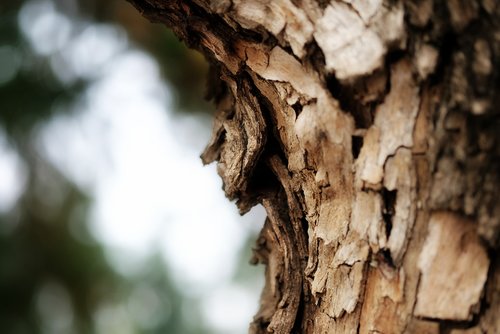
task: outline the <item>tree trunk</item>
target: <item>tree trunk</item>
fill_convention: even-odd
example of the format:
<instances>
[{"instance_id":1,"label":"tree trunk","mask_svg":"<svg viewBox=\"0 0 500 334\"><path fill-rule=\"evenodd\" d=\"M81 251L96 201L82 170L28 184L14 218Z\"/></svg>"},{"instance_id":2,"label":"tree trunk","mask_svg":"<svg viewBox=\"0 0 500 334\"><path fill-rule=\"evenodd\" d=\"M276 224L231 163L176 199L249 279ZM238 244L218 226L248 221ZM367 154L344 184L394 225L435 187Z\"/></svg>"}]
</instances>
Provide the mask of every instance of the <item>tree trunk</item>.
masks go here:
<instances>
[{"instance_id":1,"label":"tree trunk","mask_svg":"<svg viewBox=\"0 0 500 334\"><path fill-rule=\"evenodd\" d=\"M184 0L129 0L150 20L164 23L190 46L202 51L212 64L208 93L218 107L212 139L202 157L205 164L216 160L227 198L236 200L242 214L259 202L265 207L268 216L255 250L255 260L266 265L266 285L261 297L261 306L249 329L253 333L500 333L500 261L498 256L500 221L500 91L500 4L495 0L407 0L363 0L323 1L301 0Z\"/></svg>"}]
</instances>

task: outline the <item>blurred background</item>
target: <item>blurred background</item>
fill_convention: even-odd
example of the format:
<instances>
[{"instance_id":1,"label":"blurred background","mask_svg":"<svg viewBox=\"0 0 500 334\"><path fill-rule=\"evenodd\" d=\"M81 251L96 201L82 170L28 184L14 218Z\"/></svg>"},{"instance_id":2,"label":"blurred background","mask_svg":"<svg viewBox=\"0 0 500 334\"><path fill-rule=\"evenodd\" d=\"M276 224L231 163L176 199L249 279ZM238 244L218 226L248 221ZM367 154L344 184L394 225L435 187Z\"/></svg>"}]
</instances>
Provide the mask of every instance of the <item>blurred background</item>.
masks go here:
<instances>
[{"instance_id":1,"label":"blurred background","mask_svg":"<svg viewBox=\"0 0 500 334\"><path fill-rule=\"evenodd\" d=\"M207 68L201 55L187 49L165 28L148 22L124 0L1 0L0 5L0 334L71 333L246 333L249 322L256 311L263 280L263 268L248 265L251 248L264 219L263 208L257 207L244 217L239 217L234 204L225 199L214 165L203 167L199 156L210 135L212 108L202 99Z\"/></svg>"}]
</instances>

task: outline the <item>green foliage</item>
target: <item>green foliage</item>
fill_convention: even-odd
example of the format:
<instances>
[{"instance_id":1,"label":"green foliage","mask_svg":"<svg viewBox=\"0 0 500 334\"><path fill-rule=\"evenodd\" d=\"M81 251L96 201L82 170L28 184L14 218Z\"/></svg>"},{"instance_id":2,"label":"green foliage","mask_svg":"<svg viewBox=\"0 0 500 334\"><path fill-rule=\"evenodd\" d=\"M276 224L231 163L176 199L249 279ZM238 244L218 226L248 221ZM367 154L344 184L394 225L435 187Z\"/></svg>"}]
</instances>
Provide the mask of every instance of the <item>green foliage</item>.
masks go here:
<instances>
[{"instance_id":1,"label":"green foliage","mask_svg":"<svg viewBox=\"0 0 500 334\"><path fill-rule=\"evenodd\" d=\"M8 60L21 63L12 78L0 83L0 131L4 132L27 168L25 189L15 208L0 215L0 332L5 334L22 333L105 333L120 332L120 327L112 327L113 321L129 323L129 331L136 333L208 333L200 324L200 316L192 301L173 286L163 262L158 257L152 258L138 276L124 277L113 270L106 258L106 250L92 237L87 228L90 199L84 192L58 172L48 161L43 160L33 139L33 135L39 126L50 120L57 113L69 113L73 104L91 81L82 78L70 83L61 82L52 70L48 57L36 54L24 39L17 21L20 9L26 1L17 0L0 3L0 48L7 45L19 58ZM163 28L144 28L148 24L124 1L79 0L76 4L80 10L67 13L94 21L118 22L125 25L131 36L145 37L136 39L136 43L147 48L161 59L165 75L178 88L179 104L185 110L199 110L205 107L194 87L199 87L205 66L199 57L191 54ZM69 2L55 1L64 10ZM132 20L128 19L132 10L136 15ZM6 60L1 66L10 66ZM136 32L147 29L142 35Z\"/></svg>"},{"instance_id":2,"label":"green foliage","mask_svg":"<svg viewBox=\"0 0 500 334\"><path fill-rule=\"evenodd\" d=\"M38 56L27 44L22 35L17 22L18 12L21 7L22 1L14 1L11 6L5 9L5 13L0 16L0 47L9 47L13 52L11 57L16 59L3 59L0 70L8 70L4 67L14 66L18 67L13 77L6 82L0 82L0 122L3 127L15 141L22 133L27 134L37 123L45 121L59 108L54 108L55 103L62 103L76 97L85 87L87 82L80 80L69 86L65 85L58 81L51 69L46 57Z\"/></svg>"}]
</instances>

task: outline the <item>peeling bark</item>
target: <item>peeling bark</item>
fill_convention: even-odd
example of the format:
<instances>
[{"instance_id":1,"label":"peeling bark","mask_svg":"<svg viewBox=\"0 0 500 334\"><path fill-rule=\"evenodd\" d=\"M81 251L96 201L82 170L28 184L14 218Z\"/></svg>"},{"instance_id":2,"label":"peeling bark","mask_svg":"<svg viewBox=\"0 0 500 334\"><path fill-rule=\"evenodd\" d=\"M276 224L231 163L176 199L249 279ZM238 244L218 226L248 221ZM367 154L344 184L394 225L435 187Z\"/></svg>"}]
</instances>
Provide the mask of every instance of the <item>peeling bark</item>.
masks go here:
<instances>
[{"instance_id":1,"label":"peeling bark","mask_svg":"<svg viewBox=\"0 0 500 334\"><path fill-rule=\"evenodd\" d=\"M208 87L218 110L211 141L202 156L204 163L217 162L227 198L235 199L242 214L260 202L269 214L257 243L254 261L266 264L266 284L261 299L261 307L250 327L250 333L500 333L500 264L498 254L500 243L500 115L500 4L494 0L471 1L397 0L338 1L252 0L129 0L150 20L166 24L190 46L201 51L212 64L213 74Z\"/></svg>"}]
</instances>

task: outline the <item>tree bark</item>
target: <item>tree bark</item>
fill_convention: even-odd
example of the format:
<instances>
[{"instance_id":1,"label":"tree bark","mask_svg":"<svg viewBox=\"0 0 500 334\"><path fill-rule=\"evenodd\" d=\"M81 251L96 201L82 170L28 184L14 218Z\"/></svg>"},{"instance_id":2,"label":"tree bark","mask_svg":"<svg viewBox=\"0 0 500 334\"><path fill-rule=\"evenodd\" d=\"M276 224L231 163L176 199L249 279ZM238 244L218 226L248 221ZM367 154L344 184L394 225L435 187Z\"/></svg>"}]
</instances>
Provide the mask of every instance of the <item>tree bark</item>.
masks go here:
<instances>
[{"instance_id":1,"label":"tree bark","mask_svg":"<svg viewBox=\"0 0 500 334\"><path fill-rule=\"evenodd\" d=\"M498 255L500 223L500 92L500 6L496 0L407 0L353 0L323 1L301 0L183 0L129 0L150 20L166 24L190 46L201 51L212 64L208 93L218 107L213 136L202 157L205 164L216 160L227 198L236 200L242 214L258 203L264 205L268 216L257 243L254 260L267 265L260 309L249 329L253 333L500 333L500 261Z\"/></svg>"}]
</instances>

